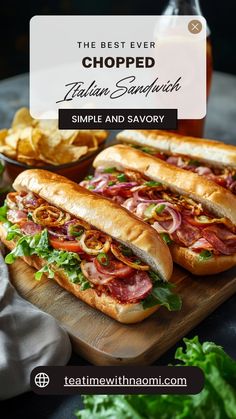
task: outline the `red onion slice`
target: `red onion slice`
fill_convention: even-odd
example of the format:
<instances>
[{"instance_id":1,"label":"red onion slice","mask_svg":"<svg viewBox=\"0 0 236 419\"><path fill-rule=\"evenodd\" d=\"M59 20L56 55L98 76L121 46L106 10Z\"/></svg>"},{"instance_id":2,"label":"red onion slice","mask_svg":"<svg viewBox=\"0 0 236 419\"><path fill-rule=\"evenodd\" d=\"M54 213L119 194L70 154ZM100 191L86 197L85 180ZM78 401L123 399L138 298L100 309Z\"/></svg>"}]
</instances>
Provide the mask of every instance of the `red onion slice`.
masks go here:
<instances>
[{"instance_id":1,"label":"red onion slice","mask_svg":"<svg viewBox=\"0 0 236 419\"><path fill-rule=\"evenodd\" d=\"M118 183L114 185L108 187L108 189L112 190L121 189L129 189L137 185L137 182L122 182Z\"/></svg>"},{"instance_id":2,"label":"red onion slice","mask_svg":"<svg viewBox=\"0 0 236 419\"><path fill-rule=\"evenodd\" d=\"M137 204L134 198L129 198L125 200L122 205L124 207L130 211L133 212L136 208L136 204Z\"/></svg>"},{"instance_id":3,"label":"red onion slice","mask_svg":"<svg viewBox=\"0 0 236 419\"><path fill-rule=\"evenodd\" d=\"M76 239L72 236L70 236L66 234L54 231L50 229L48 229L48 233L52 236L57 238L62 239L66 241L73 241Z\"/></svg>"},{"instance_id":4,"label":"red onion slice","mask_svg":"<svg viewBox=\"0 0 236 419\"><path fill-rule=\"evenodd\" d=\"M208 175L208 174L212 174L212 172L210 168L202 166L200 166L196 168L195 171L197 173L201 176Z\"/></svg>"},{"instance_id":5,"label":"red onion slice","mask_svg":"<svg viewBox=\"0 0 236 419\"><path fill-rule=\"evenodd\" d=\"M229 187L232 192L235 193L236 193L236 181L233 181Z\"/></svg>"},{"instance_id":6,"label":"red onion slice","mask_svg":"<svg viewBox=\"0 0 236 419\"><path fill-rule=\"evenodd\" d=\"M144 198L139 195L139 190L138 190L136 191L135 191L133 196L136 201L139 202L152 203L159 203L164 202L164 200L160 198L156 199L152 199Z\"/></svg>"},{"instance_id":7,"label":"red onion slice","mask_svg":"<svg viewBox=\"0 0 236 419\"><path fill-rule=\"evenodd\" d=\"M173 209L173 208L167 206L165 210L166 212L167 210L172 217L172 222L168 228L164 228L159 222L155 221L152 226L157 232L162 233L166 233L171 234L173 233L180 227L182 220L181 214Z\"/></svg>"},{"instance_id":8,"label":"red onion slice","mask_svg":"<svg viewBox=\"0 0 236 419\"><path fill-rule=\"evenodd\" d=\"M141 202L143 203L138 203L137 207L136 208L136 212L135 210L136 215L140 218L144 218L145 214L144 214L146 209L149 207L149 203Z\"/></svg>"},{"instance_id":9,"label":"red onion slice","mask_svg":"<svg viewBox=\"0 0 236 419\"><path fill-rule=\"evenodd\" d=\"M95 192L102 191L107 185L108 180L106 179L102 179L104 180L101 180L93 190L93 192Z\"/></svg>"}]
</instances>

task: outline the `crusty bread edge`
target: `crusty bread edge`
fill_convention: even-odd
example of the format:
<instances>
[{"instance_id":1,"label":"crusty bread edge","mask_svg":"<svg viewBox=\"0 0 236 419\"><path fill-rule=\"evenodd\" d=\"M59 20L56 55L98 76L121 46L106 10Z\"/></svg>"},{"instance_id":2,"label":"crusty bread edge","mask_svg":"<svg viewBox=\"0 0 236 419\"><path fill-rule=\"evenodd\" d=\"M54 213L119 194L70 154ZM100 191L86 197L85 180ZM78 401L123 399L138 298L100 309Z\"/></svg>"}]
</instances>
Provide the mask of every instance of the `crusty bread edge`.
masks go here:
<instances>
[{"instance_id":1,"label":"crusty bread edge","mask_svg":"<svg viewBox=\"0 0 236 419\"><path fill-rule=\"evenodd\" d=\"M199 258L199 254L191 250L192 249L182 247L176 244L171 244L170 249L174 262L180 265L186 269L193 274L199 276L206 276L215 274L220 273L229 269L236 265L236 253L232 255L213 255L210 259L203 260Z\"/></svg>"},{"instance_id":2,"label":"crusty bread edge","mask_svg":"<svg viewBox=\"0 0 236 419\"><path fill-rule=\"evenodd\" d=\"M157 150L170 154L177 154L190 156L213 166L230 166L236 169L236 147L233 145L210 139L198 138L176 134L171 132L158 130L124 130L117 134L117 141L124 143L152 147Z\"/></svg>"},{"instance_id":3,"label":"crusty bread edge","mask_svg":"<svg viewBox=\"0 0 236 419\"><path fill-rule=\"evenodd\" d=\"M119 144L105 149L95 158L93 165L97 167L101 166L105 167L110 166L116 166L117 168L132 169L138 171L152 180L161 182L173 191L189 197L201 203L210 211L219 217L227 217L236 226L236 197L231 192L209 180L192 172L188 171L186 176L186 171L182 169L169 164L168 163L141 151L128 146Z\"/></svg>"},{"instance_id":4,"label":"crusty bread edge","mask_svg":"<svg viewBox=\"0 0 236 419\"><path fill-rule=\"evenodd\" d=\"M141 303L127 304L123 304L119 303L109 296L105 294L98 295L92 288L82 291L81 291L79 286L70 282L64 274L56 272L54 278L54 280L63 288L90 306L101 311L105 314L120 322L120 323L129 324L140 322L149 316L157 310L160 306L155 306L144 310ZM41 269L45 262L37 256L21 257L28 265L33 267L38 270ZM13 250L16 244L14 241L6 241L6 231L2 223L0 223L0 239L9 250Z\"/></svg>"}]
</instances>

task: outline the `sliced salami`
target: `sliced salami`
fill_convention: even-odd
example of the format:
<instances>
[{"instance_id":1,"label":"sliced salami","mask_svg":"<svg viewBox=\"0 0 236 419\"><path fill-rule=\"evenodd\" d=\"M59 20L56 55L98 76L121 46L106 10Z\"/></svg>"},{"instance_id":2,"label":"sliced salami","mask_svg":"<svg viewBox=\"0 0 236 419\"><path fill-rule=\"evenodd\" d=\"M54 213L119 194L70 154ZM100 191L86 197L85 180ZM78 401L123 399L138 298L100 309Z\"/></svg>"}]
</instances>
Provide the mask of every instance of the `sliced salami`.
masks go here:
<instances>
[{"instance_id":1,"label":"sliced salami","mask_svg":"<svg viewBox=\"0 0 236 419\"><path fill-rule=\"evenodd\" d=\"M180 228L174 233L173 238L175 241L187 247L189 247L199 239L202 235L200 230L196 227L186 222L186 220L183 220L183 221Z\"/></svg>"},{"instance_id":2,"label":"sliced salami","mask_svg":"<svg viewBox=\"0 0 236 419\"><path fill-rule=\"evenodd\" d=\"M96 285L104 285L106 284L114 278L114 277L110 275L104 274L98 271L93 261L89 262L83 260L81 264L81 269L86 278L91 282Z\"/></svg>"},{"instance_id":3,"label":"sliced salami","mask_svg":"<svg viewBox=\"0 0 236 419\"><path fill-rule=\"evenodd\" d=\"M215 226L210 226L202 230L202 235L213 247L215 249L219 252L226 255L230 255L235 253L236 251L236 235L232 233L228 230L222 227L221 227L214 225Z\"/></svg>"},{"instance_id":4,"label":"sliced salami","mask_svg":"<svg viewBox=\"0 0 236 419\"><path fill-rule=\"evenodd\" d=\"M108 287L113 297L119 301L125 303L131 303L136 302L143 299L151 292L152 288L152 284L151 280L146 272L142 271L138 271L128 278L119 279L115 279L109 282Z\"/></svg>"},{"instance_id":5,"label":"sliced salami","mask_svg":"<svg viewBox=\"0 0 236 419\"><path fill-rule=\"evenodd\" d=\"M27 235L34 235L41 232L42 231L42 227L41 226L36 224L32 221L27 221L21 225L21 230Z\"/></svg>"},{"instance_id":6,"label":"sliced salami","mask_svg":"<svg viewBox=\"0 0 236 419\"><path fill-rule=\"evenodd\" d=\"M7 216L8 220L14 224L24 220L27 220L27 213L21 210L11 209L9 210L8 211Z\"/></svg>"}]
</instances>

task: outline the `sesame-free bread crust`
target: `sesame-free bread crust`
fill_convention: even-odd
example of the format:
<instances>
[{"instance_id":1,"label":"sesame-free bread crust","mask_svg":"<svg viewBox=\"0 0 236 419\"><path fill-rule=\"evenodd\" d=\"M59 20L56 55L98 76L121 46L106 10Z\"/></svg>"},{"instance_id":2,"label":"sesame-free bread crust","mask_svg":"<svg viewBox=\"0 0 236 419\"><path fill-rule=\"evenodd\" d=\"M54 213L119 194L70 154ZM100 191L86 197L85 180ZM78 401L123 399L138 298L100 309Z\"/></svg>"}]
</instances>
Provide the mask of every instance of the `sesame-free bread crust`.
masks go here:
<instances>
[{"instance_id":1,"label":"sesame-free bread crust","mask_svg":"<svg viewBox=\"0 0 236 419\"><path fill-rule=\"evenodd\" d=\"M174 262L180 265L195 275L202 276L206 276L216 274L227 270L236 265L236 254L230 255L213 255L208 259L205 260L199 257L199 254L195 252L188 248L182 247L176 244L171 244L170 249Z\"/></svg>"},{"instance_id":2,"label":"sesame-free bread crust","mask_svg":"<svg viewBox=\"0 0 236 419\"><path fill-rule=\"evenodd\" d=\"M189 156L200 161L208 163L210 165L218 167L224 166L229 167L236 168L236 147L219 141L192 137L188 136L184 136L166 131L156 130L124 130L117 135L117 140L123 143L152 147L169 155L176 154Z\"/></svg>"},{"instance_id":3,"label":"sesame-free bread crust","mask_svg":"<svg viewBox=\"0 0 236 419\"><path fill-rule=\"evenodd\" d=\"M236 196L226 189L205 178L194 173L171 165L164 161L141 151L128 146L119 144L105 149L96 157L93 163L94 167L109 167L113 166L121 170L127 169L136 170L151 180L158 181L162 183L173 191L189 197L203 205L208 210L218 217L226 217L236 226Z\"/></svg>"}]
</instances>

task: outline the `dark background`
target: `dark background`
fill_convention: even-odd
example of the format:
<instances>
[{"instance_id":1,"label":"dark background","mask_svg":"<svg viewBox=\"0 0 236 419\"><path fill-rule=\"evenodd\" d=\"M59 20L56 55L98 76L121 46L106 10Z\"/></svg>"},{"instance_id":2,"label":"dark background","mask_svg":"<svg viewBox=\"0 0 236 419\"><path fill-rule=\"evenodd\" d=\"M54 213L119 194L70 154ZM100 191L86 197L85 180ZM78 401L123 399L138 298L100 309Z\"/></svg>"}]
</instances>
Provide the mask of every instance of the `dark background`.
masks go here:
<instances>
[{"instance_id":1,"label":"dark background","mask_svg":"<svg viewBox=\"0 0 236 419\"><path fill-rule=\"evenodd\" d=\"M21 73L28 72L29 60L28 53L29 37L28 30L30 18L35 15L46 14L145 14L161 14L169 0L136 0L135 2L130 0L119 0L115 2L110 0L90 0L85 1L75 0L50 0L46 1L40 0L38 1L0 0L0 80ZM235 52L236 38L236 27L235 22L236 4L236 0L225 0L224 2L219 0L200 0L203 13L207 20L212 33L212 37L214 60L214 69L232 74L236 74L236 56Z\"/></svg>"}]
</instances>

